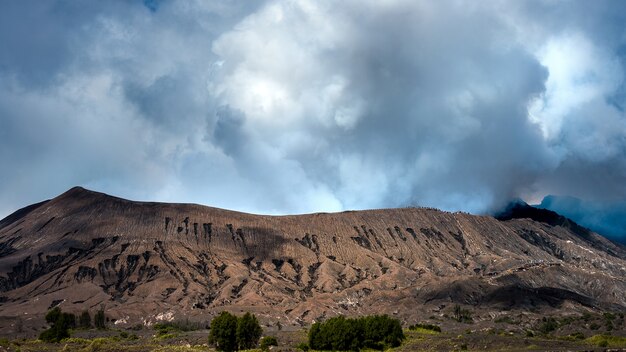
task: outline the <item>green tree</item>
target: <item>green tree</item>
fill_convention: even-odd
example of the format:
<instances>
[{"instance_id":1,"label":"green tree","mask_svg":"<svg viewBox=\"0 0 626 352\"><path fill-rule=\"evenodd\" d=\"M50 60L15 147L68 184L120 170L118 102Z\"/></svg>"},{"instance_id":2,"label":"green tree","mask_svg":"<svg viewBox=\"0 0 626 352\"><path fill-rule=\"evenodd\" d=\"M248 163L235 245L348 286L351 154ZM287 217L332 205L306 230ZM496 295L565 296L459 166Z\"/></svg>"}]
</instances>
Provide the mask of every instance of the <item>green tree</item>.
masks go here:
<instances>
[{"instance_id":1,"label":"green tree","mask_svg":"<svg viewBox=\"0 0 626 352\"><path fill-rule=\"evenodd\" d=\"M237 324L237 328L236 333L237 343L240 349L250 349L255 348L258 343L263 331L255 315L248 312L238 319Z\"/></svg>"},{"instance_id":2,"label":"green tree","mask_svg":"<svg viewBox=\"0 0 626 352\"><path fill-rule=\"evenodd\" d=\"M362 318L364 321L364 344L366 347L378 349L382 347L378 344L382 342L382 343L391 347L397 347L401 345L402 341L405 337L403 333L401 324L397 319L393 319L386 315L381 315L379 316L373 316Z\"/></svg>"},{"instance_id":3,"label":"green tree","mask_svg":"<svg viewBox=\"0 0 626 352\"><path fill-rule=\"evenodd\" d=\"M316 322L310 327L308 335L309 347L315 350L321 350L323 349L324 341L322 341L322 337L321 324L322 323Z\"/></svg>"},{"instance_id":4,"label":"green tree","mask_svg":"<svg viewBox=\"0 0 626 352\"><path fill-rule=\"evenodd\" d=\"M217 350L222 351L230 352L238 350L237 337L238 318L233 315L224 311L211 321L209 337L209 343L215 345Z\"/></svg>"},{"instance_id":5,"label":"green tree","mask_svg":"<svg viewBox=\"0 0 626 352\"><path fill-rule=\"evenodd\" d=\"M453 316L454 320L459 321L457 322L472 323L473 321L472 314L470 310L461 308L462 307L458 304L454 306L453 311Z\"/></svg>"},{"instance_id":6,"label":"green tree","mask_svg":"<svg viewBox=\"0 0 626 352\"><path fill-rule=\"evenodd\" d=\"M554 331L558 328L558 322L552 317L543 317L541 323L538 328L539 331L543 334L548 334Z\"/></svg>"},{"instance_id":7,"label":"green tree","mask_svg":"<svg viewBox=\"0 0 626 352\"><path fill-rule=\"evenodd\" d=\"M47 323L51 324L51 327L45 330L40 334L39 338L44 341L51 342L58 342L63 339L70 337L69 330L76 327L76 318L74 314L68 313L63 313L59 307L55 307L46 314L45 318Z\"/></svg>"},{"instance_id":8,"label":"green tree","mask_svg":"<svg viewBox=\"0 0 626 352\"><path fill-rule=\"evenodd\" d=\"M352 350L358 350L362 347L363 333L362 324L360 320L348 319L342 316L338 316L330 319L323 323L317 323L313 325L309 334L309 344L313 350L339 350L343 351Z\"/></svg>"},{"instance_id":9,"label":"green tree","mask_svg":"<svg viewBox=\"0 0 626 352\"><path fill-rule=\"evenodd\" d=\"M87 329L91 328L91 317L88 311L86 310L82 312L79 319L79 327L83 329Z\"/></svg>"},{"instance_id":10,"label":"green tree","mask_svg":"<svg viewBox=\"0 0 626 352\"><path fill-rule=\"evenodd\" d=\"M106 320L105 316L104 309L102 306L96 313L94 317L94 324L97 329L106 329L106 325L105 320Z\"/></svg>"},{"instance_id":11,"label":"green tree","mask_svg":"<svg viewBox=\"0 0 626 352\"><path fill-rule=\"evenodd\" d=\"M324 322L313 324L309 332L309 345L311 349L320 350L346 350L357 351L364 348L383 350L389 347L396 347L400 345L405 337L400 322L396 319L391 318L385 315L380 316L371 316L354 319L347 319L341 316L332 318Z\"/></svg>"},{"instance_id":12,"label":"green tree","mask_svg":"<svg viewBox=\"0 0 626 352\"><path fill-rule=\"evenodd\" d=\"M56 322L60 317L62 314L60 307L56 307L48 311L45 317L46 322L52 324Z\"/></svg>"},{"instance_id":13,"label":"green tree","mask_svg":"<svg viewBox=\"0 0 626 352\"><path fill-rule=\"evenodd\" d=\"M272 336L266 336L262 338L260 342L260 346L261 350L268 350L270 346L278 346L278 343L276 337Z\"/></svg>"}]
</instances>

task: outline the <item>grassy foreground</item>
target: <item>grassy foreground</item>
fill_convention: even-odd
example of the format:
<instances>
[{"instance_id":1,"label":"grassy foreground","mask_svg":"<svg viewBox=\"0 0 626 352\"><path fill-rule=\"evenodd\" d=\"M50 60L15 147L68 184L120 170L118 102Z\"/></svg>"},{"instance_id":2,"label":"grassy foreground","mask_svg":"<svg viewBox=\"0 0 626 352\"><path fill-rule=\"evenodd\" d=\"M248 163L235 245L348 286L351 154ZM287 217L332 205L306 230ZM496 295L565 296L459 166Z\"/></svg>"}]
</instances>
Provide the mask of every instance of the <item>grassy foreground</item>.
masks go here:
<instances>
[{"instance_id":1,"label":"grassy foreground","mask_svg":"<svg viewBox=\"0 0 626 352\"><path fill-rule=\"evenodd\" d=\"M392 350L397 351L540 351L603 351L607 348L626 348L626 337L601 334L582 339L569 338L565 336L539 337L527 337L520 334L467 331L461 334L443 332L439 333L424 329L405 330L406 341L399 347ZM169 351L215 351L207 343L208 330L202 330L185 332L181 331L158 336L152 329L136 333L108 330L110 331L77 331L74 336L57 343L45 343L39 340L29 339L0 339L0 351L160 351L164 352ZM271 333L278 338L279 346L272 349L272 351L295 351L298 344L306 341L306 329L294 331L275 331Z\"/></svg>"}]
</instances>

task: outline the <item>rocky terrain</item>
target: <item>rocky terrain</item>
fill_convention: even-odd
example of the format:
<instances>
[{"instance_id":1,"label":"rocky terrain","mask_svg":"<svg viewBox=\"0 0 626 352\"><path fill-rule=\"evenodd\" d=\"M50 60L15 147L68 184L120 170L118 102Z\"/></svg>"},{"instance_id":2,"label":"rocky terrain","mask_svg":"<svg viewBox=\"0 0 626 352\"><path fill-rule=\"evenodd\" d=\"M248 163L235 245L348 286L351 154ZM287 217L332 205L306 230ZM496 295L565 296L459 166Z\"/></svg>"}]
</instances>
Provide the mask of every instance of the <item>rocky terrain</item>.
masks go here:
<instances>
[{"instance_id":1,"label":"rocky terrain","mask_svg":"<svg viewBox=\"0 0 626 352\"><path fill-rule=\"evenodd\" d=\"M472 310L477 320L496 317L503 312L538 314L549 312L620 311L626 307L626 249L554 213L517 204L498 218L420 208L393 209L266 217L196 205L134 202L75 187L56 198L26 207L0 221L0 326L14 326L16 319L35 325L43 325L42 315L54 305L75 313L105 307L108 316L120 327L173 319L205 319L222 310L254 312L266 324L296 326L339 314L353 315L387 313L409 322L450 313L455 303Z\"/></svg>"}]
</instances>

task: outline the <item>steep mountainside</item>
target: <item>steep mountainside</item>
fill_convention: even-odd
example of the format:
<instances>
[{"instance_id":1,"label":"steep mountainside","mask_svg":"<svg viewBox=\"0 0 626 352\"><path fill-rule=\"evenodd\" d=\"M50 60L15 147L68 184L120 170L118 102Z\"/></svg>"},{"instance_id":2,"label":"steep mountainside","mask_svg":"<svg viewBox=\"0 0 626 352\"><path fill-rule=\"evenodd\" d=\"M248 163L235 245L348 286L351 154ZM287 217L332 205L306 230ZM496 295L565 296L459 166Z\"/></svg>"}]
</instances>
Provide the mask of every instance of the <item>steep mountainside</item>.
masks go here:
<instances>
[{"instance_id":1,"label":"steep mountainside","mask_svg":"<svg viewBox=\"0 0 626 352\"><path fill-rule=\"evenodd\" d=\"M266 323L302 324L327 316L343 314L389 313L406 320L445 311L454 303L471 306L478 314L501 310L606 310L626 307L626 250L554 213L535 209L515 208L500 219L419 208L395 209L285 216L259 216L196 205L134 202L75 187L57 198L21 209L0 222L0 317L39 316L56 304L69 311L93 310L104 304L109 315L120 324L150 323L165 318L206 317L224 309L253 311Z\"/></svg>"}]
</instances>

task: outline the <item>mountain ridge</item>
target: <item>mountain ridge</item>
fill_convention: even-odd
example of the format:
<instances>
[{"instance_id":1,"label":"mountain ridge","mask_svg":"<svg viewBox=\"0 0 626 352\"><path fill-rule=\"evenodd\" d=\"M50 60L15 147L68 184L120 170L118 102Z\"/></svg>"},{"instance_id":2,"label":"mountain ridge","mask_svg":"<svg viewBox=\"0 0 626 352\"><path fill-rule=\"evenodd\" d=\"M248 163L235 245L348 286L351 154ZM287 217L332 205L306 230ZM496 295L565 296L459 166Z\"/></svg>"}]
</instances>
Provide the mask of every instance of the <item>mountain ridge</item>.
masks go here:
<instances>
[{"instance_id":1,"label":"mountain ridge","mask_svg":"<svg viewBox=\"0 0 626 352\"><path fill-rule=\"evenodd\" d=\"M503 309L520 311L617 309L626 306L626 298L615 293L625 290L626 250L594 233L578 234L571 223L552 224L525 218L499 219L462 213L450 213L428 208L407 208L273 216L249 214L199 205L131 201L79 188L73 188L57 197L19 210L0 221L0 316L15 317L26 312L36 320L50 307L60 305L64 310L77 311L106 305L108 313L118 324L150 324L165 317L190 318L211 315L221 310L252 310L266 323L303 324L337 314L356 315L374 313L395 314L404 321L414 321L418 315L444 314L451 304L468 305L485 317Z\"/></svg>"}]
</instances>

